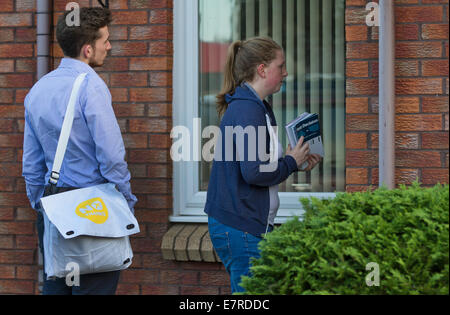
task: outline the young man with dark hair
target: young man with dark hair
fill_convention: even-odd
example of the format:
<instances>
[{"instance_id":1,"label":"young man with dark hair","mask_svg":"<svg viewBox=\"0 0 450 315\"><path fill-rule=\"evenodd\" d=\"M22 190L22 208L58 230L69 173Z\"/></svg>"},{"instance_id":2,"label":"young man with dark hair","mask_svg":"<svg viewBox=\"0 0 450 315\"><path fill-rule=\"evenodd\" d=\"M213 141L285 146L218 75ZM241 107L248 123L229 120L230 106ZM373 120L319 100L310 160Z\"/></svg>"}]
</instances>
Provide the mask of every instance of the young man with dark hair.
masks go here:
<instances>
[{"instance_id":1,"label":"young man with dark hair","mask_svg":"<svg viewBox=\"0 0 450 315\"><path fill-rule=\"evenodd\" d=\"M66 20L67 12L59 18L56 30L56 37L65 55L57 69L47 74L36 83L25 98L25 122L23 156L23 175L25 179L27 195L33 208L39 211L37 223L41 253L45 250L42 245L44 226L39 201L49 180L61 128L74 82L79 74L87 73L77 100L72 130L60 174L58 185L61 189L80 188L87 187L107 182L114 183L126 199L132 212L137 199L131 192L129 169L124 159L125 150L121 133L112 106L111 95L106 85L93 68L102 66L110 48L108 26L111 21L111 13L107 8L80 8L80 26L69 26ZM43 294L115 294L120 271L81 275L79 286L68 286L65 279L48 280L44 272L44 281Z\"/></svg>"}]
</instances>

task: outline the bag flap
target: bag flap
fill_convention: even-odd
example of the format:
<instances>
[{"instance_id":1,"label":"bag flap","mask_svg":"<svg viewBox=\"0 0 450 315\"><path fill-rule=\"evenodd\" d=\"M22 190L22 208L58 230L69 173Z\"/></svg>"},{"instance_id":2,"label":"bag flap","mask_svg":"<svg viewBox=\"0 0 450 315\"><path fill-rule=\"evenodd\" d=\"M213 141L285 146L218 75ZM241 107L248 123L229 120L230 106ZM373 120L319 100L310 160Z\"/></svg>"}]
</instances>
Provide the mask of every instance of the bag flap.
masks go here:
<instances>
[{"instance_id":1,"label":"bag flap","mask_svg":"<svg viewBox=\"0 0 450 315\"><path fill-rule=\"evenodd\" d=\"M140 232L138 222L130 210L126 201L122 194L116 190L115 185L110 183L70 191L41 198L42 205L50 221L56 226L58 230L65 239L73 238L81 235L85 235L101 237L110 237L115 238L135 234Z\"/></svg>"}]
</instances>

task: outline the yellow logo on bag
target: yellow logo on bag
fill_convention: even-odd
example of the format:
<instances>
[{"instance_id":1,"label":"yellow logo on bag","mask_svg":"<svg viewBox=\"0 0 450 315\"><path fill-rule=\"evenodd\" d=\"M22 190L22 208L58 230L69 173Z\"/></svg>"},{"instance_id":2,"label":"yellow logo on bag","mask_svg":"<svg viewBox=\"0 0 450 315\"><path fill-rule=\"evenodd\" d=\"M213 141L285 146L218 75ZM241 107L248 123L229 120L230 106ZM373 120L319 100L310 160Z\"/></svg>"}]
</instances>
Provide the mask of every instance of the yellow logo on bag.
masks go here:
<instances>
[{"instance_id":1,"label":"yellow logo on bag","mask_svg":"<svg viewBox=\"0 0 450 315\"><path fill-rule=\"evenodd\" d=\"M78 205L75 211L78 216L85 218L97 224L101 224L105 223L108 218L108 210L105 204L101 198L93 198L82 203Z\"/></svg>"}]
</instances>

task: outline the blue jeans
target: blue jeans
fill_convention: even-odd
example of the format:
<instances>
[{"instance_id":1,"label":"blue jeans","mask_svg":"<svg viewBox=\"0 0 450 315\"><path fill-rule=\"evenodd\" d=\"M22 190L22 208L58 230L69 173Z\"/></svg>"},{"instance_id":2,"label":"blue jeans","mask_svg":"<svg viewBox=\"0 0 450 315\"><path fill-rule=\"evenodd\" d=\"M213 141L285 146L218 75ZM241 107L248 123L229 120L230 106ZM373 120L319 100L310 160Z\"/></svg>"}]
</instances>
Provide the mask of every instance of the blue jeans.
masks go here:
<instances>
[{"instance_id":1,"label":"blue jeans","mask_svg":"<svg viewBox=\"0 0 450 315\"><path fill-rule=\"evenodd\" d=\"M260 251L258 248L258 244L262 239L249 233L240 231L225 225L219 222L210 216L208 219L208 224L210 236L213 246L217 254L220 258L230 276L231 287L232 293L241 292L245 290L240 286L241 280L241 276L251 276L250 268L251 264L251 257L258 258L260 257Z\"/></svg>"},{"instance_id":2,"label":"blue jeans","mask_svg":"<svg viewBox=\"0 0 450 315\"><path fill-rule=\"evenodd\" d=\"M43 295L114 295L119 281L120 271L112 271L103 273L80 275L80 286L66 286L66 278L57 278L53 280L47 280L47 276L44 271L44 276ZM39 248L42 254L44 260L43 236L44 230L43 215L39 211L36 223L38 232L39 244Z\"/></svg>"}]
</instances>

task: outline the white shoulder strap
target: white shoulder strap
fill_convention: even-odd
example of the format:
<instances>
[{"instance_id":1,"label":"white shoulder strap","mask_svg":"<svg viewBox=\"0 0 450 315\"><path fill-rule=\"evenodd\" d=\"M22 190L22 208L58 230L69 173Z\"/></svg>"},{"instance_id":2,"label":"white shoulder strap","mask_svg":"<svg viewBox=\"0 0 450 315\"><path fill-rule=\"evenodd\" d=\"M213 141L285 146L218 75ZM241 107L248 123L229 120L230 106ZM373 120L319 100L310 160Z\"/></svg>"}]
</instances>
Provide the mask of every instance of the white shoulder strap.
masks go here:
<instances>
[{"instance_id":1,"label":"white shoulder strap","mask_svg":"<svg viewBox=\"0 0 450 315\"><path fill-rule=\"evenodd\" d=\"M76 103L81 85L85 78L88 73L82 73L75 80L69 101L66 111L59 139L52 170L51 175L49 181L52 184L56 185L59 178L59 174L66 150L73 123L75 103Z\"/></svg>"}]
</instances>

